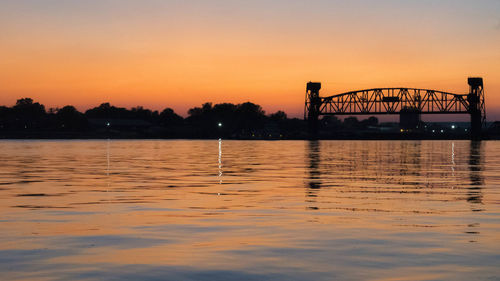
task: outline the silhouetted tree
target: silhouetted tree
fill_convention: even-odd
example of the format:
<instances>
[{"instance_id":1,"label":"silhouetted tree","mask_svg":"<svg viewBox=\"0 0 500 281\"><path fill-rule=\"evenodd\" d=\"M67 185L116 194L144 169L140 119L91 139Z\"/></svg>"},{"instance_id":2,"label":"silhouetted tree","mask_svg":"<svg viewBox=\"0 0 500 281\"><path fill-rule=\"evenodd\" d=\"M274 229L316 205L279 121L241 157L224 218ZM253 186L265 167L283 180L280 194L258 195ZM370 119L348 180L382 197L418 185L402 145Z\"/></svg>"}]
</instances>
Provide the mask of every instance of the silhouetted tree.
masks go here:
<instances>
[{"instance_id":1,"label":"silhouetted tree","mask_svg":"<svg viewBox=\"0 0 500 281\"><path fill-rule=\"evenodd\" d=\"M69 105L57 110L56 115L58 122L58 127L64 130L82 130L86 129L88 125L87 120L83 114L76 110L76 108L70 105Z\"/></svg>"},{"instance_id":2,"label":"silhouetted tree","mask_svg":"<svg viewBox=\"0 0 500 281\"><path fill-rule=\"evenodd\" d=\"M27 118L35 118L40 117L46 114L44 106L37 102L35 103L34 104L33 99L29 98L25 98L17 100L16 104L13 108L14 111L20 115L21 115Z\"/></svg>"},{"instance_id":3,"label":"silhouetted tree","mask_svg":"<svg viewBox=\"0 0 500 281\"><path fill-rule=\"evenodd\" d=\"M202 123L205 120L211 115L212 107L212 103L205 103L200 107L195 107L188 110L188 119L191 123L196 124Z\"/></svg>"},{"instance_id":4,"label":"silhouetted tree","mask_svg":"<svg viewBox=\"0 0 500 281\"><path fill-rule=\"evenodd\" d=\"M0 106L0 130L8 128L10 116L12 115L12 111L11 108L4 106Z\"/></svg>"},{"instance_id":5,"label":"silhouetted tree","mask_svg":"<svg viewBox=\"0 0 500 281\"><path fill-rule=\"evenodd\" d=\"M164 126L177 126L182 124L183 120L183 118L175 113L173 109L169 108L165 108L159 115L160 124Z\"/></svg>"},{"instance_id":6,"label":"silhouetted tree","mask_svg":"<svg viewBox=\"0 0 500 281\"><path fill-rule=\"evenodd\" d=\"M237 123L240 128L247 130L252 131L256 129L262 128L264 124L266 118L264 110L258 105L254 104L250 102L245 102L237 106L236 113Z\"/></svg>"},{"instance_id":7,"label":"silhouetted tree","mask_svg":"<svg viewBox=\"0 0 500 281\"><path fill-rule=\"evenodd\" d=\"M359 122L357 118L355 117L348 117L344 119L343 124L345 127L350 128L357 128L359 126Z\"/></svg>"},{"instance_id":8,"label":"silhouetted tree","mask_svg":"<svg viewBox=\"0 0 500 281\"><path fill-rule=\"evenodd\" d=\"M232 131L238 127L235 118L235 114L237 109L236 105L229 103L223 103L221 104L217 104L213 106L212 111L210 115L210 126L216 126L220 123L224 126L219 129L226 131L224 132Z\"/></svg>"},{"instance_id":9,"label":"silhouetted tree","mask_svg":"<svg viewBox=\"0 0 500 281\"><path fill-rule=\"evenodd\" d=\"M281 111L278 111L274 113L269 115L269 118L273 121L280 122L278 121L283 121L287 119L287 114L285 112Z\"/></svg>"},{"instance_id":10,"label":"silhouetted tree","mask_svg":"<svg viewBox=\"0 0 500 281\"><path fill-rule=\"evenodd\" d=\"M0 106L0 120L3 119L5 119L9 117L12 113L12 112L11 108L4 106Z\"/></svg>"},{"instance_id":11,"label":"silhouetted tree","mask_svg":"<svg viewBox=\"0 0 500 281\"><path fill-rule=\"evenodd\" d=\"M342 123L336 116L325 116L321 119L321 123L320 123L322 127L333 128L340 127Z\"/></svg>"},{"instance_id":12,"label":"silhouetted tree","mask_svg":"<svg viewBox=\"0 0 500 281\"><path fill-rule=\"evenodd\" d=\"M133 114L131 112L124 108L114 107L116 106L111 106L110 103L102 103L100 106L90 109L85 112L85 116L88 118L92 118L119 119L128 119L132 118Z\"/></svg>"},{"instance_id":13,"label":"silhouetted tree","mask_svg":"<svg viewBox=\"0 0 500 281\"><path fill-rule=\"evenodd\" d=\"M206 136L210 137L223 136L230 136L244 132L248 135L257 130L262 129L263 126L267 119L264 112L260 106L249 102L236 105L229 103L224 103L213 105L210 103L203 104L202 107L197 107L193 108L188 111L189 117L185 120L192 126L199 136ZM217 126L220 122L221 126Z\"/></svg>"},{"instance_id":14,"label":"silhouetted tree","mask_svg":"<svg viewBox=\"0 0 500 281\"><path fill-rule=\"evenodd\" d=\"M38 102L34 103L32 98L25 98L17 100L16 105L12 109L14 115L17 122L17 127L24 127L25 129L40 128L42 123L45 121L46 117L45 107Z\"/></svg>"},{"instance_id":15,"label":"silhouetted tree","mask_svg":"<svg viewBox=\"0 0 500 281\"><path fill-rule=\"evenodd\" d=\"M146 121L153 122L157 120L159 116L159 115L158 111L152 111L148 109L144 109L141 105L131 109L131 112L130 117L134 119L138 119Z\"/></svg>"},{"instance_id":16,"label":"silhouetted tree","mask_svg":"<svg viewBox=\"0 0 500 281\"><path fill-rule=\"evenodd\" d=\"M360 123L363 128L365 128L371 126L377 126L378 124L378 119L375 117L372 116L367 119L362 120Z\"/></svg>"},{"instance_id":17,"label":"silhouetted tree","mask_svg":"<svg viewBox=\"0 0 500 281\"><path fill-rule=\"evenodd\" d=\"M289 120L285 112L279 111L267 116L261 106L250 102L238 104L226 103L219 104L205 103L198 107L191 108L188 112L189 116L185 119L178 115L170 108L165 108L161 113L139 106L129 109L113 106L109 103L103 103L82 113L73 106L69 105L62 108L51 108L48 113L42 104L35 102L30 98L22 98L12 107L0 106L0 137L13 136L20 137L85 137L86 135L100 137L212 137L261 138L290 136L295 137L302 137L305 131L305 121L295 118ZM32 131L32 129L43 129L45 130ZM159 126L150 126L154 124Z\"/></svg>"},{"instance_id":18,"label":"silhouetted tree","mask_svg":"<svg viewBox=\"0 0 500 281\"><path fill-rule=\"evenodd\" d=\"M85 112L85 116L89 118L110 118L111 108L111 107L110 103L103 103L97 107L90 109Z\"/></svg>"}]
</instances>

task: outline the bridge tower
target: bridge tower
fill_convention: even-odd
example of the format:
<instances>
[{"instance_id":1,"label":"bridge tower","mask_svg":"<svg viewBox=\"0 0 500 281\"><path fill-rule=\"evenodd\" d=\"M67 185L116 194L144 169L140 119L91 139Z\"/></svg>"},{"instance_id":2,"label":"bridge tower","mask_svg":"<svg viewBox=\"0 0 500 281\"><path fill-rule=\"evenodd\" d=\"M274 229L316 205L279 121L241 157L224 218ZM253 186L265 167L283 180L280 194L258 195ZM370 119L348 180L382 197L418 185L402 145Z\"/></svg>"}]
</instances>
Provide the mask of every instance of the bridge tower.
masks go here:
<instances>
[{"instance_id":1,"label":"bridge tower","mask_svg":"<svg viewBox=\"0 0 500 281\"><path fill-rule=\"evenodd\" d=\"M467 101L469 102L469 106L468 110L471 116L471 138L477 140L481 139L481 133L483 125L485 125L486 116L483 85L483 81L482 78L476 77L468 78L469 89L469 93L467 96Z\"/></svg>"},{"instance_id":2,"label":"bridge tower","mask_svg":"<svg viewBox=\"0 0 500 281\"><path fill-rule=\"evenodd\" d=\"M309 137L312 139L317 139L318 137L319 115L320 115L321 99L319 96L319 92L321 88L321 83L317 82L308 82L306 87L305 108L305 114L304 119L308 119L308 123Z\"/></svg>"}]
</instances>

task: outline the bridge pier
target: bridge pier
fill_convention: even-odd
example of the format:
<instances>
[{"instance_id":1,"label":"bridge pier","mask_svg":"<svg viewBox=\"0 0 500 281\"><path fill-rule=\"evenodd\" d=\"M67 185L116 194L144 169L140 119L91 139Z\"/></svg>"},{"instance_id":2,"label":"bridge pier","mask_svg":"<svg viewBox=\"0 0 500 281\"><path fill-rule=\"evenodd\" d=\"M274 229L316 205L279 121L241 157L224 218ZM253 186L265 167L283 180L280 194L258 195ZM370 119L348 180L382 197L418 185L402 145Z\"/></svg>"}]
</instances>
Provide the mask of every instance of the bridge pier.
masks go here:
<instances>
[{"instance_id":1,"label":"bridge pier","mask_svg":"<svg viewBox=\"0 0 500 281\"><path fill-rule=\"evenodd\" d=\"M321 83L315 82L308 82L306 89L306 108L307 116L305 116L308 121L308 127L309 139L318 139L319 127L319 117L320 113L321 99L319 96L319 92L321 88Z\"/></svg>"},{"instance_id":2,"label":"bridge pier","mask_svg":"<svg viewBox=\"0 0 500 281\"><path fill-rule=\"evenodd\" d=\"M476 78L468 78L468 83L470 87L469 93L467 96L467 100L469 103L469 111L471 118L471 140L479 140L481 139L483 120L486 116L483 116L484 108L484 101L483 82L482 78Z\"/></svg>"},{"instance_id":3,"label":"bridge pier","mask_svg":"<svg viewBox=\"0 0 500 281\"><path fill-rule=\"evenodd\" d=\"M418 129L421 124L421 113L420 109L413 107L404 107L400 110L399 114L400 118L400 128L406 130L410 130L414 131L414 130Z\"/></svg>"}]
</instances>

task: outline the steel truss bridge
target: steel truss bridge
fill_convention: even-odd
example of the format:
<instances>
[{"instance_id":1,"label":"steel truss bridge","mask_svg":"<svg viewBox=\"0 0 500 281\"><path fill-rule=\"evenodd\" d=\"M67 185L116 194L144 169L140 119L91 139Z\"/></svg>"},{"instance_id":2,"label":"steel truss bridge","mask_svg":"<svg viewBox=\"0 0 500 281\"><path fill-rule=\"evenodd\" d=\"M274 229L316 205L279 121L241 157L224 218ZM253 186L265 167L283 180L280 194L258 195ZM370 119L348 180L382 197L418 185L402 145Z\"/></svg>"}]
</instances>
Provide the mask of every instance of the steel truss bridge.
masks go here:
<instances>
[{"instance_id":1,"label":"steel truss bridge","mask_svg":"<svg viewBox=\"0 0 500 281\"><path fill-rule=\"evenodd\" d=\"M314 82L307 83L304 116L309 122L310 136L317 136L319 116L326 115L367 115L400 114L400 121L411 119L415 122L419 122L421 114L471 114L471 137L480 138L481 130L485 123L486 112L482 78L468 78L469 94L457 94L435 90L411 88L375 88L348 92L326 97L320 97L319 92L322 83Z\"/></svg>"}]
</instances>

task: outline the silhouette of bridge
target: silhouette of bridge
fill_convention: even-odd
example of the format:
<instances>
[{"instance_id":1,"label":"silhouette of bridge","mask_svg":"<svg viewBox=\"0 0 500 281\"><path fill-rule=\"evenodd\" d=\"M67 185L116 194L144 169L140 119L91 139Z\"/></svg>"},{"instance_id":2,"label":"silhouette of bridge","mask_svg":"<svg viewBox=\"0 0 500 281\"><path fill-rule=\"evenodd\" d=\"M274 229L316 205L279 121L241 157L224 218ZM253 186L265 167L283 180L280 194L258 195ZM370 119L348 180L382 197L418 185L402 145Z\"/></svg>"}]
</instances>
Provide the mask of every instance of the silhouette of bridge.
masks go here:
<instances>
[{"instance_id":1,"label":"silhouette of bridge","mask_svg":"<svg viewBox=\"0 0 500 281\"><path fill-rule=\"evenodd\" d=\"M411 88L375 88L348 92L326 97L320 97L319 92L321 88L321 83L315 82L307 82L304 116L308 121L310 136L316 139L318 132L319 115L367 115L400 114L400 122L410 126L420 123L420 114L471 114L471 128L470 133L472 138L476 139L480 138L482 129L486 118L483 82L481 77L468 78L469 94L457 94L435 90Z\"/></svg>"}]
</instances>

